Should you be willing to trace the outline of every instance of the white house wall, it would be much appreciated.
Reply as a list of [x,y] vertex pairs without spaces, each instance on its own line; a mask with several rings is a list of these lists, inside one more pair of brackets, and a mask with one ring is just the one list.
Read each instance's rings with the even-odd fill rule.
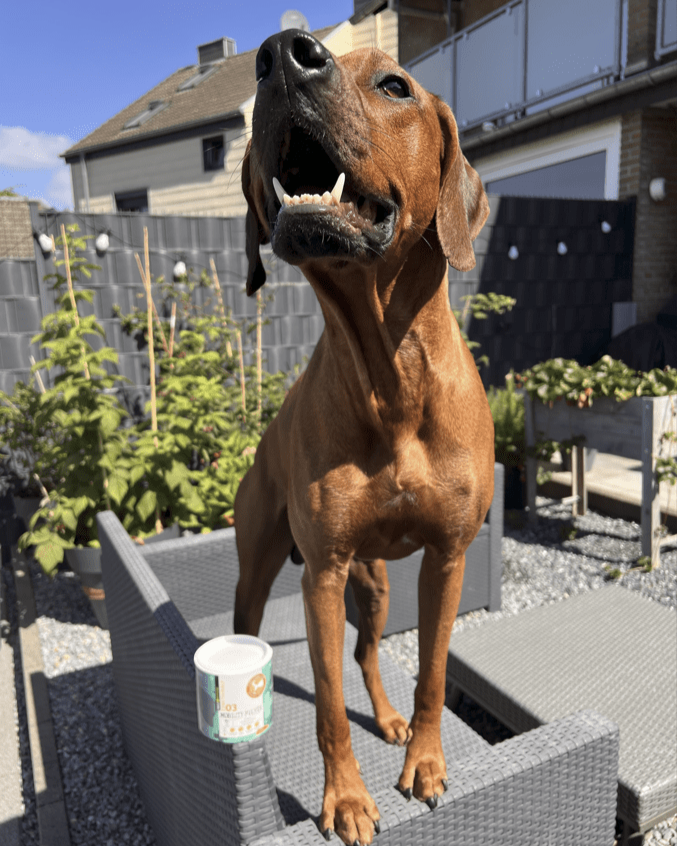
[[[146,189],[148,193],[149,211],[155,214],[195,214],[237,216],[244,213],[245,205],[240,186],[240,167],[246,141],[244,127],[240,130],[224,131],[226,146],[224,170],[205,172],[203,168],[202,136],[87,160],[87,174],[89,183],[90,211],[94,213],[107,213],[115,211],[115,193]],[[79,163],[72,166],[74,178],[74,194],[78,197],[80,210],[85,211],[84,191],[81,181]],[[220,133],[210,132],[203,137],[212,137]]]

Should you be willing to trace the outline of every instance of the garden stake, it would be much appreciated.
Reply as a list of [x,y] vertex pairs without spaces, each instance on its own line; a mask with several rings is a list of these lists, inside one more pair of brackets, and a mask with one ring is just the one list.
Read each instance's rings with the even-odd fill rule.
[[[64,250],[64,255],[68,287],[71,303],[74,313],[75,326],[79,328],[80,324],[76,301],[74,296],[74,292],[70,268],[69,253],[64,224],[61,224],[61,232]],[[89,369],[86,360],[84,360],[84,370],[86,378],[90,379]],[[82,349],[84,358],[84,345]]]
[[[161,340],[165,353],[169,356],[169,352],[161,321],[151,294],[150,304],[151,302],[152,311],[159,328]],[[135,256],[141,277],[144,285],[144,289],[146,288],[145,275],[140,259],[136,252]]]
[[171,359],[173,356],[173,352],[175,332],[176,318],[177,305],[176,301],[173,301],[170,322],[170,331],[169,350],[168,354]]
[[[243,422],[246,417],[246,396],[244,367],[243,354],[240,329],[236,329],[236,340],[238,348],[242,396]],[[224,322],[224,327],[226,327],[226,315],[220,285],[213,258],[210,258],[210,263],[212,275]],[[227,355],[232,356],[232,347],[229,340],[226,340],[227,348]]]
[[[64,224],[61,224],[61,230],[64,249],[64,257],[66,266],[68,287],[72,306],[74,311],[74,317],[76,328],[80,326],[79,315],[75,298],[70,268],[69,253]],[[106,492],[106,501],[108,510],[110,510],[110,500],[107,492],[108,486],[108,481],[106,469],[102,467],[104,489]],[[85,377],[91,381],[91,377],[86,359],[85,359],[84,344],[82,350]],[[101,457],[103,455],[103,445],[100,428],[98,431],[98,440]]]
[[[39,371],[36,371],[35,374],[41,393],[47,393]],[[34,356],[30,354],[30,362],[33,367],[36,363]]]
[[244,368],[243,351],[241,333],[240,329],[236,329],[236,339],[238,350],[242,397],[243,419],[243,423],[246,419],[246,398],[245,377]]
[[[157,450],[159,448],[157,418],[157,405],[155,371],[154,341],[153,332],[152,301],[149,258],[148,235],[147,227],[144,227],[144,248],[145,270],[142,268],[139,256],[135,254],[146,293],[147,305],[147,322],[150,378],[151,400],[151,430],[154,434],[154,443]],[[157,509],[156,512],[156,533],[160,534],[163,528]]]
[[[227,319],[222,294],[220,285],[215,265],[213,258],[210,258],[210,265],[212,272],[212,276],[216,291],[222,318],[224,328],[227,329]],[[231,344],[229,338],[226,336],[226,350],[229,357],[232,357],[233,353]]]

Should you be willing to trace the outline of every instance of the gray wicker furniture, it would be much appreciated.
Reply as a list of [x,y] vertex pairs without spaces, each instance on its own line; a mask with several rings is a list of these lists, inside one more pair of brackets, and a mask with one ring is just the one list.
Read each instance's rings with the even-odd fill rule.
[[[482,608],[492,611],[500,610],[502,568],[501,545],[503,533],[504,499],[504,465],[495,462],[494,473],[494,494],[487,521],[482,526],[466,553],[466,564],[461,599],[458,614]],[[402,560],[387,562],[388,578],[391,586],[389,615],[383,634],[388,635],[418,627],[418,605],[416,600],[418,589],[418,579],[423,553],[421,549]],[[345,596],[347,620],[354,625],[358,625],[359,614],[352,593],[352,589],[348,585]]]
[[[113,656],[113,670],[126,747],[135,771],[148,817],[160,846],[196,846],[210,842],[267,846],[274,844],[325,844],[314,820],[320,811],[323,783],[323,762],[316,743],[313,682],[305,635],[302,595],[298,592],[299,568],[287,563],[277,580],[263,618],[261,636],[273,645],[274,693],[273,727],[259,741],[231,746],[208,740],[197,729],[193,653],[204,639],[232,631],[233,563],[225,556],[224,532],[158,543],[145,549],[133,544],[113,513],[104,513],[98,517]],[[357,631],[346,625],[344,688],[354,747],[367,784],[383,815],[378,846],[489,843],[511,846],[611,846],[613,839],[619,734],[614,723],[587,710],[492,747],[448,710],[443,714],[442,735],[448,766],[449,788],[434,811],[414,800],[407,802],[395,788],[405,750],[387,745],[378,737],[359,669],[352,657]],[[414,680],[384,656],[381,661],[384,683],[394,705],[408,715],[413,709]]]
[[620,586],[609,586],[562,601],[456,634],[451,639],[447,675],[455,685],[516,732],[528,731],[582,708],[591,708],[618,723],[621,737],[617,814],[624,822],[626,831],[645,831],[659,821],[677,812],[677,613]]

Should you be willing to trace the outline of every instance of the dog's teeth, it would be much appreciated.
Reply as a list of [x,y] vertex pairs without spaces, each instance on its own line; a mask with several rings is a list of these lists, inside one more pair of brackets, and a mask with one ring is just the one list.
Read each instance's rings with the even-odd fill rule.
[[281,204],[284,204],[284,200],[285,194],[284,190],[281,184],[277,178],[273,177],[272,181],[275,192]]
[[341,173],[338,178],[334,187],[331,192],[331,195],[334,201],[337,205],[340,204],[341,198],[342,193],[345,182],[345,173]]
[[325,191],[323,195],[321,196],[320,200],[322,204],[326,205],[331,203],[332,201],[332,195],[329,191]]
[[283,196],[283,200],[282,201],[285,206],[288,206],[292,204],[293,200],[293,198],[289,195],[285,193]]

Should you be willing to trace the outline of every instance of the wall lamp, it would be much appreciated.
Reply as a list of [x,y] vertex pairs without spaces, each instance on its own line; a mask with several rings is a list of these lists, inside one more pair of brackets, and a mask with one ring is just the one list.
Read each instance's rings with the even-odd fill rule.
[[649,184],[649,193],[652,200],[659,202],[664,201],[667,195],[665,178],[653,178]]

